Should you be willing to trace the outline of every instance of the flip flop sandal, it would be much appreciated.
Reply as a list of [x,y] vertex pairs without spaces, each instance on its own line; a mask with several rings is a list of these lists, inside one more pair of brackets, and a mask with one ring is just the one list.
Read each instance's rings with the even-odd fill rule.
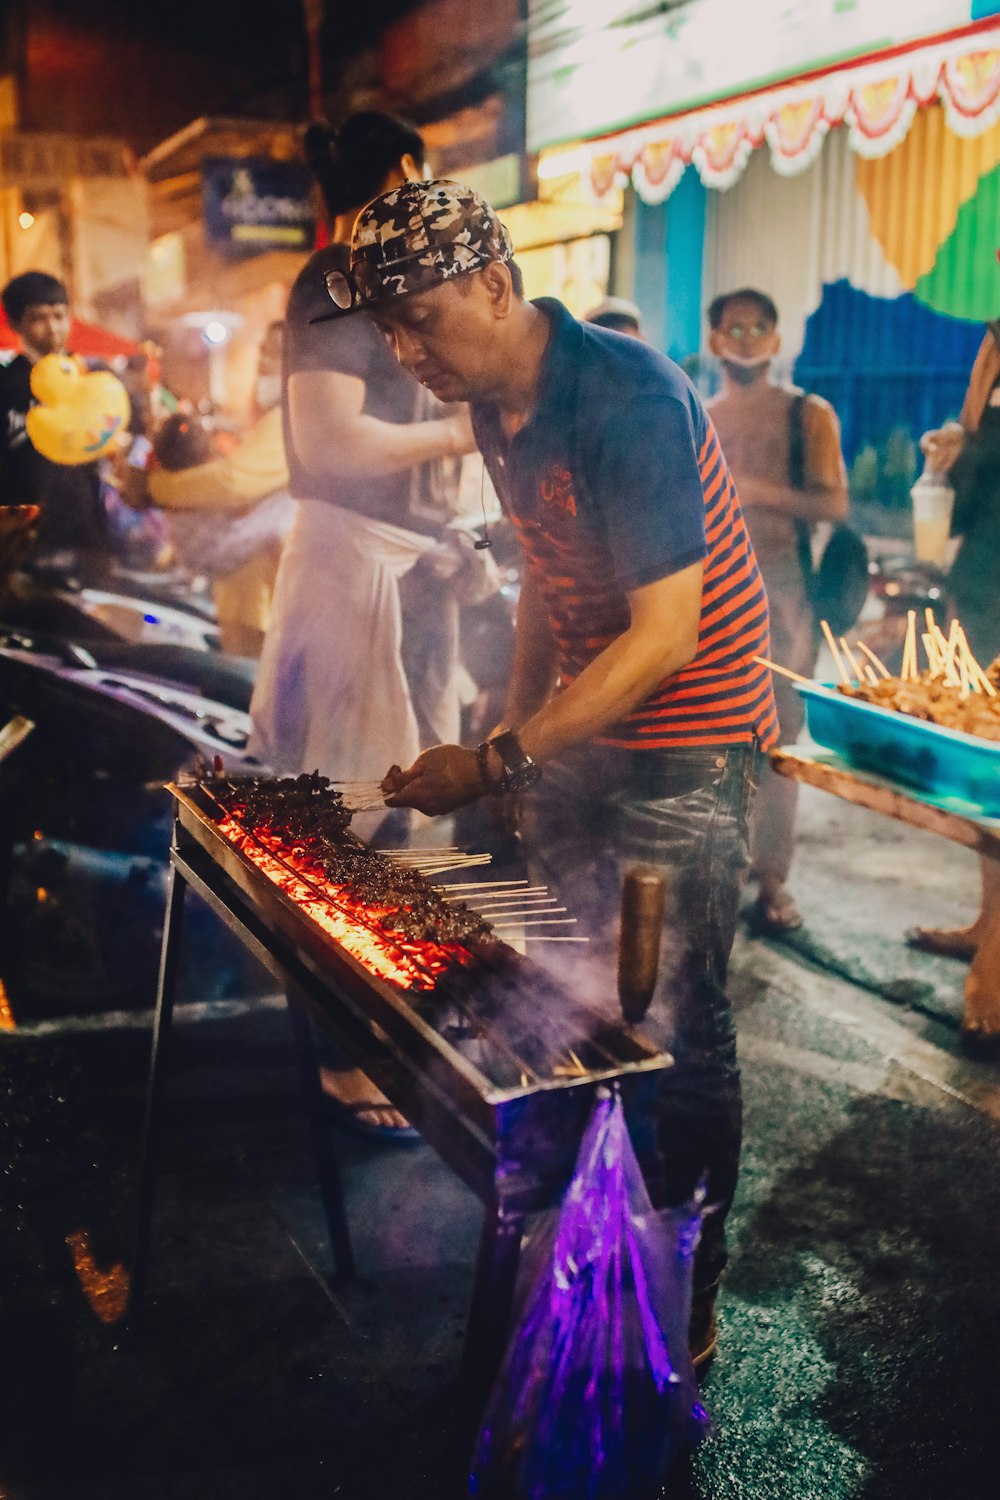
[[359,1117],[364,1114],[395,1108],[380,1102],[362,1100],[346,1103],[328,1094],[324,1094],[324,1108],[334,1123],[370,1139],[404,1142],[416,1142],[422,1139],[420,1133],[412,1126],[401,1127],[389,1125],[378,1125]]
[[[769,907],[758,898],[751,909],[748,920],[751,934],[757,936],[782,937],[803,927],[803,919],[794,902],[790,901],[787,905],[776,907]],[[782,911],[788,914],[783,917],[777,914]]]

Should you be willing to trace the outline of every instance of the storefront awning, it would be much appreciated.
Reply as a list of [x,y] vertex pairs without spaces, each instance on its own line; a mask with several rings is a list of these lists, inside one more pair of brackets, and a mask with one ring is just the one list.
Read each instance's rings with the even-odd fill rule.
[[851,148],[866,159],[887,155],[906,137],[918,109],[940,100],[949,130],[962,137],[979,136],[1000,118],[1000,25],[900,54],[829,71],[812,78],[750,94],[700,110],[665,118],[605,137],[543,152],[538,165],[541,180],[575,175],[598,202],[631,182],[646,203],[660,203],[670,195],[688,164],[694,164],[705,186],[725,190],[738,179],[754,149],[767,144],[775,170],[790,177],[814,162],[831,127],[846,126]]

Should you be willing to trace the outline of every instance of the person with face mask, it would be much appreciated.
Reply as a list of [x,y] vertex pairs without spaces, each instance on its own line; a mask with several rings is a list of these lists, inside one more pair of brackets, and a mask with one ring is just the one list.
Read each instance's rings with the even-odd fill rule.
[[268,327],[259,351],[254,396],[257,419],[231,453],[213,458],[208,437],[194,414],[178,413],[165,421],[153,442],[154,465],[145,479],[149,500],[171,514],[171,529],[179,560],[193,572],[210,576],[223,650],[245,657],[259,657],[270,618],[272,597],[283,543],[294,517],[294,505],[288,493],[289,477],[283,441],[280,378],[283,325],[279,320]]
[[41,507],[35,560],[65,561],[72,567],[98,578],[111,562],[111,539],[98,462],[70,465],[54,463],[33,447],[26,429],[26,415],[35,402],[30,385],[33,366],[46,355],[67,353],[71,321],[68,292],[62,282],[46,272],[28,271],[9,280],[0,295],[9,325],[20,338],[24,350],[0,370],[0,505],[36,504]]
[[[842,522],[848,511],[847,483],[837,416],[827,402],[772,379],[772,364],[780,349],[777,308],[769,295],[748,287],[716,296],[708,310],[711,349],[722,365],[723,389],[708,406],[735,483],[770,602],[771,659],[805,676],[812,676],[817,656],[817,629],[803,554],[816,524]],[[803,920],[786,885],[793,853],[798,786],[763,765],[752,826],[751,872],[759,882],[752,923],[755,929],[775,936],[798,928]],[[805,721],[803,701],[787,679],[772,674],[783,744],[794,743]]]

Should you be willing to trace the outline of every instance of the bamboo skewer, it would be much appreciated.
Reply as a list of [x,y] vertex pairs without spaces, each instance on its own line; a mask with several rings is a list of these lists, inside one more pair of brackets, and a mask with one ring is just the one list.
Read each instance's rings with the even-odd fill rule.
[[916,623],[916,612],[910,609],[907,613],[907,624],[904,645],[901,673],[902,680],[907,681],[915,679],[917,675]]
[[523,879],[502,879],[493,881],[478,881],[447,883],[438,888],[447,891],[459,891],[475,889],[527,887],[528,881]]
[[571,936],[555,935],[528,935],[518,940],[525,942],[576,943],[589,943],[590,937],[575,935]]
[[515,901],[518,905],[544,902],[558,898],[549,889],[539,891],[522,891],[473,894],[464,900],[464,904],[474,906],[479,909],[507,904]]
[[451,859],[444,858],[431,865],[416,865],[398,862],[398,867],[403,870],[409,870],[426,877],[448,872],[481,867],[490,863],[489,858],[465,859]]
[[940,628],[935,625],[934,638],[937,645],[941,664],[941,668],[947,684],[954,686],[960,686],[960,680],[953,660],[958,638],[952,633],[946,638]]
[[876,681],[875,673],[868,669],[860,666],[845,638],[841,637],[839,643],[844,655],[852,670],[858,683],[862,684],[867,680],[866,671],[870,672],[870,681]]
[[[495,900],[529,897],[546,897],[549,893],[549,887],[545,885],[531,886],[522,884],[503,887],[503,883],[496,883],[500,888],[493,890],[494,882],[468,882],[466,887],[474,893],[470,899],[483,902]],[[466,898],[457,893],[457,888],[442,886],[438,890],[449,890],[449,894],[442,897],[446,901],[458,901]]]
[[864,642],[859,640],[856,644],[859,651],[863,653],[872,663],[882,677],[887,679],[891,678],[891,674],[888,669],[876,654]]
[[479,899],[470,898],[464,904],[471,906],[478,910],[492,910],[513,904],[520,906],[532,904],[539,905],[557,899],[549,892],[523,896],[520,892],[509,895],[503,895],[493,898],[484,897]]
[[496,927],[502,923],[508,923],[524,918],[538,916],[553,916],[566,913],[567,909],[565,906],[556,906],[549,908],[536,908],[516,909],[495,914],[488,912],[480,913],[491,926]]
[[432,865],[413,867],[426,876],[464,869],[479,868],[491,864],[491,856],[486,855],[457,859],[444,859]]
[[922,634],[921,638],[928,661],[929,669],[932,677],[938,677],[942,675],[942,658],[936,639],[931,633],[927,632]]
[[971,650],[964,629],[958,625],[957,635],[961,656],[966,665],[969,681],[974,690],[984,691],[989,696],[996,696],[996,691],[983,669]]
[[376,848],[373,852],[390,856],[405,855],[411,854],[420,856],[434,854],[462,852],[467,852],[456,846],[419,846],[411,849],[395,848]]
[[977,663],[978,675],[982,690],[990,697],[998,697],[997,690],[984,670]]
[[494,922],[493,927],[493,932],[520,932],[521,927],[576,927],[576,916],[555,916],[551,919],[546,917],[539,921],[517,922]]
[[546,885],[496,889],[473,890],[470,895],[462,896],[453,891],[442,899],[448,901],[457,901],[462,900],[471,901],[481,904],[492,904],[502,901],[530,899],[548,899],[551,894],[550,888]]
[[835,666],[843,684],[848,686],[848,677],[842,662],[834,636],[826,620],[821,620],[821,628],[834,660]]
[[762,657],[755,655],[751,660],[791,680],[821,691],[828,691],[824,686],[788,668]]

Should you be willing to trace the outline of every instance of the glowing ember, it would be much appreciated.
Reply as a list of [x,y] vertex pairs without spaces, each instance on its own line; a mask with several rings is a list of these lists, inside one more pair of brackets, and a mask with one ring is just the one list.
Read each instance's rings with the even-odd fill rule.
[[17,1025],[3,981],[0,979],[0,1030],[15,1030]]
[[66,1243],[72,1254],[73,1264],[89,1306],[101,1322],[110,1325],[120,1320],[127,1310],[130,1282],[129,1273],[122,1264],[116,1263],[103,1270],[94,1262],[89,1231],[82,1229],[66,1235]]
[[234,818],[228,817],[217,823],[218,832],[228,839],[324,931],[373,974],[408,989],[432,989],[437,978],[457,963],[467,963],[472,956],[461,945],[408,940],[377,929],[380,919],[391,914],[386,907],[360,905],[344,887],[331,883],[303,845],[288,846],[273,832],[261,828],[248,832]]

